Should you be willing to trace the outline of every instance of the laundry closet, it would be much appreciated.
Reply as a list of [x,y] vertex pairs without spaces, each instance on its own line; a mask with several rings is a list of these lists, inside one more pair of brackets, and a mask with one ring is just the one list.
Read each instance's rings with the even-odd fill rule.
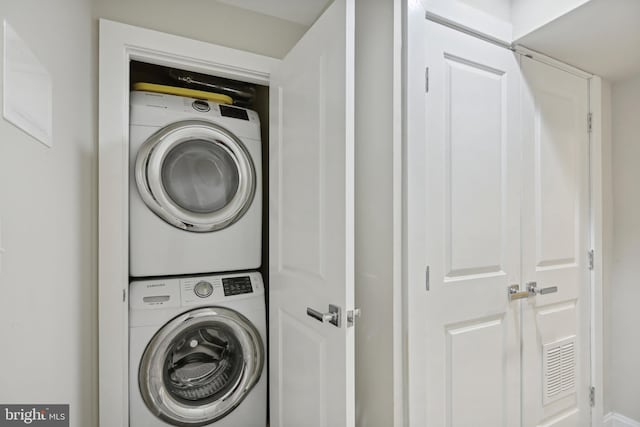
[[[100,272],[100,425],[144,426],[157,424],[253,426],[267,423],[267,404],[271,425],[349,425],[357,417],[391,423],[400,404],[392,399],[401,388],[394,378],[394,360],[400,357],[393,316],[399,316],[399,289],[393,289],[393,247],[398,245],[399,219],[392,204],[399,196],[400,174],[393,164],[399,161],[399,122],[392,109],[399,104],[398,68],[389,59],[399,54],[393,42],[395,12],[391,4],[376,8],[350,1],[339,0],[317,10],[320,16],[283,60],[105,20],[100,22]],[[237,228],[254,209],[259,194],[260,258],[239,266],[230,261],[245,256],[233,240],[248,241],[243,234],[220,242],[225,226],[197,224],[199,219],[220,208],[200,197],[218,194],[189,194],[166,178],[184,177],[200,167],[185,153],[170,154],[180,144],[211,159],[221,176],[227,158],[237,159],[248,153],[232,148],[240,140],[253,161],[255,197],[245,210],[238,201],[238,214],[229,229]],[[227,100],[182,90],[206,90],[205,85],[251,94],[251,98]],[[262,326],[258,309],[248,297],[264,292]],[[231,186],[242,192],[244,173],[231,174]],[[204,214],[181,217],[186,205]],[[210,326],[196,326],[199,316],[210,316]],[[252,322],[256,328],[243,326],[242,315]],[[182,207],[162,206],[166,198]],[[188,258],[191,250],[204,265]],[[212,324],[225,319],[219,332]],[[259,140],[260,156],[251,146]],[[259,135],[249,129],[259,122]],[[200,381],[205,368],[209,381]],[[269,400],[265,394],[269,373]],[[369,321],[359,314],[370,311]],[[230,301],[215,300],[216,293]],[[390,83],[380,89],[380,79]],[[176,118],[167,120],[170,109]]]

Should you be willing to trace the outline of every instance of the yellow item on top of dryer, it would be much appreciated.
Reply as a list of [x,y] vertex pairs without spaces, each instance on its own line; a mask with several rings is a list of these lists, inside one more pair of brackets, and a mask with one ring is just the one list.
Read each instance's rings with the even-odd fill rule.
[[156,84],[141,82],[133,83],[133,89],[137,91],[143,91],[161,93],[207,100],[223,104],[233,104],[233,99],[229,96],[222,94],[192,89]]

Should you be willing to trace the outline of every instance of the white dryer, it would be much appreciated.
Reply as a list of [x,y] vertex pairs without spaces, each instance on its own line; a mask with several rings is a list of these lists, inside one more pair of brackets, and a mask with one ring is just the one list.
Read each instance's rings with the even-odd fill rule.
[[261,265],[262,186],[260,122],[257,113],[247,109],[184,97],[133,90],[130,99],[130,174],[129,205],[130,275],[136,277],[205,273],[239,270],[256,269]]
[[130,427],[187,426],[240,427],[265,427],[267,418],[267,392],[265,359],[266,337],[266,316],[263,281],[258,272],[220,275],[135,281],[130,284],[130,352],[129,375]]

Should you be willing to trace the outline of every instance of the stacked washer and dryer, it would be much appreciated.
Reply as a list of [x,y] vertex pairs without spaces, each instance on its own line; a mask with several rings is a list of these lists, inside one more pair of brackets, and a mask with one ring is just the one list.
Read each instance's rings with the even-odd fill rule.
[[131,94],[129,221],[130,252],[129,333],[130,346],[129,381],[130,427],[172,426],[265,427],[267,414],[265,293],[261,275],[256,271],[261,265],[262,199],[260,120],[257,114],[251,110],[200,99],[134,90]]

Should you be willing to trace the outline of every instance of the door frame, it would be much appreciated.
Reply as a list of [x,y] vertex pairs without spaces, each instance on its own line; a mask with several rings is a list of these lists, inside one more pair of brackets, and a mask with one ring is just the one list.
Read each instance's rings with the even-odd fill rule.
[[[409,358],[412,348],[411,337],[418,333],[411,325],[412,303],[415,299],[409,283],[410,272],[421,262],[411,255],[411,231],[408,227],[427,206],[416,206],[409,196],[410,191],[419,185],[422,172],[409,171],[409,159],[424,154],[422,144],[412,144],[411,141],[426,141],[426,131],[423,118],[425,114],[425,70],[427,66],[425,52],[425,22],[427,10],[421,1],[405,0],[403,4],[403,73],[402,126],[403,138],[402,161],[402,310],[403,362],[403,417],[406,424],[412,421],[412,408],[419,408],[421,404],[411,392],[411,380],[415,378]],[[604,361],[603,292],[604,275],[603,268],[603,241],[604,237],[603,222],[603,175],[602,166],[603,144],[607,143],[608,137],[603,126],[603,83],[600,77],[525,47],[518,45],[512,47],[519,53],[586,79],[589,88],[588,107],[592,117],[592,130],[589,136],[589,238],[591,248],[594,252],[593,268],[590,272],[591,283],[590,306],[590,331],[591,383],[595,390],[595,404],[591,409],[591,426],[598,427],[603,423],[603,365]],[[463,28],[473,35],[495,40],[495,34],[486,33],[479,29],[466,26],[466,22],[457,23],[454,16],[446,16],[445,23]],[[437,8],[431,15],[437,18],[443,14]],[[435,0],[428,5],[439,3]]]
[[128,266],[129,254],[128,227],[129,159],[129,94],[130,60],[136,60],[239,80],[269,86],[271,72],[282,62],[278,59],[107,20],[100,19],[99,39],[99,172],[98,245],[99,351],[99,426],[128,426],[129,418],[128,349],[128,287],[129,283]]
[[590,219],[591,247],[594,252],[593,259],[593,268],[591,272],[591,293],[590,297],[591,309],[591,376],[594,393],[595,403],[592,409],[592,416],[591,423],[592,427],[600,427],[604,419],[604,309],[604,245],[605,233],[604,228],[603,177],[603,145],[610,143],[609,137],[603,124],[603,105],[604,99],[602,78],[594,75],[589,80],[589,110],[592,114],[591,119],[592,128],[589,136],[590,142],[590,207]]

